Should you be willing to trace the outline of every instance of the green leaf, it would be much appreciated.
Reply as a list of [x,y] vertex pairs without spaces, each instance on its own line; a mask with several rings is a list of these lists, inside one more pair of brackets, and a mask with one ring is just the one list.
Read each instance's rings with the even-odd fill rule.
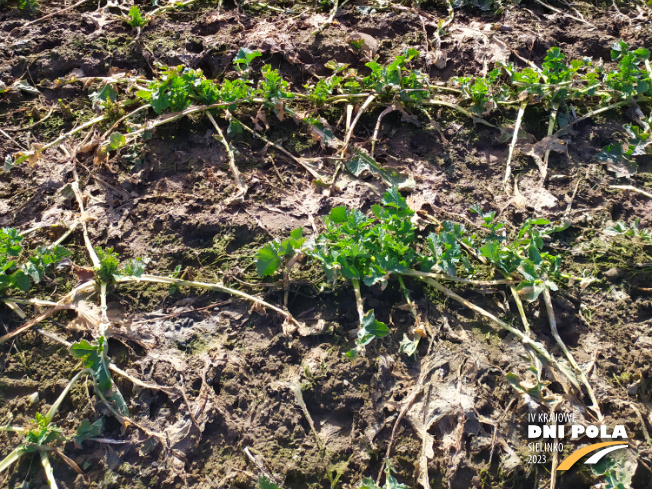
[[139,90],[136,92],[136,96],[145,100],[149,101],[152,99],[152,95],[151,91],[147,90]]
[[94,106],[98,105],[103,108],[107,102],[115,102],[117,99],[117,92],[111,84],[107,84],[98,91],[91,93],[89,97],[93,103]]
[[238,121],[232,120],[229,123],[227,130],[227,135],[231,138],[235,137],[236,135],[241,134],[243,133],[243,129],[241,124]]
[[103,418],[100,418],[91,424],[87,419],[82,420],[80,425],[76,431],[76,435],[73,439],[75,443],[80,448],[84,440],[100,436],[103,432],[104,428],[104,422]]
[[397,171],[383,168],[372,158],[368,155],[360,151],[355,155],[346,164],[346,168],[356,177],[360,176],[363,172],[368,171],[373,174],[377,175],[387,184],[392,187],[397,187],[398,189],[409,190],[414,189],[416,184],[414,180],[411,176],[405,176]]
[[147,265],[151,260],[147,257],[143,258],[139,258],[130,260],[127,261],[120,270],[119,273],[122,276],[128,276],[141,277],[143,274]]
[[269,244],[259,250],[256,256],[256,266],[258,274],[261,278],[275,273],[283,261],[279,256],[275,247]]
[[[100,390],[106,395],[110,392],[112,385],[112,381],[108,369],[108,365],[102,360],[102,353],[106,339],[102,336],[98,340],[98,344],[94,345],[83,339],[71,346],[71,353],[73,357],[81,359],[85,367],[91,369],[96,382]],[[124,413],[124,400],[122,400],[122,405],[118,405]],[[115,390],[121,400],[123,398],[116,389]]]
[[484,244],[480,249],[480,255],[488,259],[494,263],[498,262],[500,258],[499,251],[500,253],[500,247],[495,241],[490,241]]
[[544,291],[546,287],[543,281],[539,280],[535,280],[531,281],[527,280],[521,282],[517,288],[520,296],[525,300],[529,302],[533,302],[538,299],[539,295]]
[[99,346],[90,344],[87,340],[81,339],[79,342],[75,343],[71,346],[71,352],[72,356],[82,360],[86,368],[95,369],[100,362]]
[[369,310],[364,316],[362,322],[360,330],[358,332],[358,344],[365,346],[369,344],[374,338],[381,338],[388,335],[390,331],[387,325],[375,319],[375,315],[373,310]]
[[14,286],[18,288],[24,292],[26,292],[30,289],[31,285],[29,277],[21,270],[17,270],[17,271],[13,273],[10,277],[11,281]]
[[373,479],[369,478],[363,478],[361,485],[359,489],[380,489],[375,483]]
[[536,246],[530,245],[528,248],[528,256],[531,261],[535,264],[537,265],[541,264],[542,260],[541,255],[539,251]]
[[118,149],[126,145],[126,139],[121,133],[117,132],[113,132],[109,137],[109,143],[106,147],[108,151],[113,151]]
[[389,474],[387,476],[387,481],[385,485],[384,489],[409,489],[407,485],[398,483],[398,482],[393,475]]
[[135,27],[142,27],[147,24],[148,20],[143,16],[141,11],[138,6],[135,5],[130,8],[128,17],[125,20],[130,26]]
[[253,51],[247,48],[240,48],[233,61],[233,64],[239,65],[240,64],[244,64],[248,66],[256,57],[262,56],[262,53],[259,51]]
[[100,281],[110,284],[114,282],[116,273],[119,266],[118,254],[114,253],[112,246],[105,249],[96,246],[95,250],[100,261],[100,267],[95,270]]
[[394,207],[398,209],[403,209],[407,208],[407,204],[405,199],[401,195],[397,187],[393,187],[383,194],[382,204],[387,206]]
[[265,476],[260,476],[258,480],[258,489],[282,489],[282,488],[274,483],[273,483]]
[[169,103],[168,99],[164,94],[162,95],[158,92],[153,93],[151,99],[151,105],[153,109],[157,114],[161,114],[169,107]]
[[346,207],[340,206],[332,209],[329,214],[329,218],[332,222],[337,223],[343,223],[347,222],[347,212]]

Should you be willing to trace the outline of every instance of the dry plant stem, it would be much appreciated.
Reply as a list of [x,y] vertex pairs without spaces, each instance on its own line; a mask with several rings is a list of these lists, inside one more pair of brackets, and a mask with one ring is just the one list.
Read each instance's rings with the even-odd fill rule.
[[443,31],[454,19],[454,13],[453,6],[449,0],[447,2],[448,13],[448,17],[444,21],[440,21],[441,23],[433,33],[434,41],[433,43],[435,51],[440,51],[441,47],[441,35]]
[[[142,388],[147,389],[157,390],[165,392],[174,392],[175,388],[173,387],[162,386],[145,382],[137,378],[132,376],[112,363],[109,364],[109,369],[115,373],[124,377],[129,380],[135,385]],[[48,331],[43,330],[39,328],[35,328],[35,331],[53,341],[63,345],[69,348],[73,345],[71,343],[57,335]]]
[[399,425],[422,391],[424,386],[425,380],[432,370],[432,363],[428,362],[425,359],[420,363],[421,371],[416,383],[408,397],[405,401],[394,424],[384,459],[382,463],[375,483],[380,487],[380,481],[382,477],[386,462],[390,457],[392,448],[397,432]]
[[27,148],[26,148],[21,144],[4,131],[5,130],[0,129],[0,134],[1,134],[15,144],[15,145],[24,150],[27,151]]
[[271,141],[265,137],[257,133],[251,128],[246,125],[239,120],[233,116],[233,120],[237,121],[241,126],[255,137],[259,138],[266,143],[274,147],[293,161],[302,167],[317,180],[324,178],[316,171],[299,159],[286,150],[281,146]]
[[4,297],[5,298],[0,298],[0,302],[11,303],[28,305],[48,307],[47,306],[53,307],[58,305],[56,302],[44,300],[36,299],[24,299]]
[[39,452],[41,461],[50,489],[59,489],[54,476],[53,468],[50,462],[48,455],[46,451],[40,450]]
[[[551,109],[551,112],[549,118],[548,125],[548,129],[547,136],[551,136],[553,133],[556,121],[557,121],[557,115],[559,107],[559,102],[553,102]],[[544,165],[547,169],[550,154],[552,150],[547,149],[544,156]]]
[[295,382],[288,382],[289,386],[295,397],[296,401],[299,405],[309,425],[321,453],[325,453],[325,449],[324,445],[315,427],[314,422],[308,410],[302,395],[301,389],[299,385]]
[[489,312],[465,299],[433,279],[425,277],[421,279],[445,295],[462,304],[485,317],[507,331],[518,337],[524,345],[530,347],[549,363],[555,367],[561,374],[568,378],[572,385],[577,386],[576,380],[560,367],[558,363],[542,344],[533,340],[517,329],[501,320]]
[[80,210],[81,215],[80,220],[83,232],[84,240],[89,253],[89,255],[93,264],[94,268],[100,268],[101,264],[97,254],[94,249],[90,240],[86,224],[87,217],[86,212],[84,208],[83,199],[79,187],[79,183],[76,179],[71,185],[73,191],[76,197]]
[[351,120],[353,109],[353,105],[351,104],[347,104],[346,107],[346,117],[345,130],[345,134],[348,133],[351,122]]
[[371,150],[370,155],[373,159],[375,149],[375,145],[377,141],[377,138],[379,131],[382,119],[387,115],[397,109],[393,105],[387,107],[379,116],[376,124],[372,138],[371,145]]
[[83,475],[83,472],[75,462],[59,450],[55,448],[52,448],[53,453],[60,457],[62,460],[78,474]]
[[1,299],[6,305],[9,309],[10,309],[20,317],[20,319],[26,319],[27,316],[17,304],[17,302],[6,298]]
[[112,363],[109,364],[109,369],[115,373],[127,379],[140,388],[156,390],[170,393],[175,391],[176,387],[163,386],[155,384],[148,383],[141,380],[129,374]]
[[482,118],[481,118],[457,105],[452,103],[440,100],[433,99],[429,99],[422,102],[423,105],[430,105],[446,107],[456,111],[470,118],[475,122],[481,123],[486,126],[503,132],[504,130],[499,127],[494,125]]
[[15,449],[6,457],[0,461],[0,473],[4,472],[8,468],[14,463],[20,459],[25,453],[25,448],[21,445]]
[[76,3],[70,6],[64,8],[55,12],[48,14],[33,21],[27,23],[19,27],[23,28],[28,27],[52,17],[57,16],[70,10],[75,8],[80,5],[86,2],[88,0],[81,0]]
[[[339,156],[343,158],[346,155],[349,143],[354,129],[361,116],[377,95],[373,94],[367,98],[356,115],[347,131],[343,145],[340,151]],[[331,181],[328,185],[333,186],[336,182],[340,171],[343,166],[342,162],[338,162],[333,177]]]
[[234,154],[221,129],[217,124],[210,112],[205,113],[213,125],[217,132],[220,140],[227,152],[229,159],[229,165],[234,179],[239,191],[236,197],[243,197],[246,195],[248,188],[244,179],[241,175],[235,163],[235,158]]
[[242,99],[231,102],[225,102],[208,105],[193,106],[181,111],[164,115],[146,124],[140,129],[125,135],[129,139],[133,139],[134,137],[161,125],[174,121],[191,114],[204,111],[215,108],[223,108],[238,104],[247,101]]
[[93,289],[95,286],[95,282],[87,282],[77,287],[63,297],[57,304],[57,305],[49,309],[27,323],[8,333],[0,337],[0,346],[21,333],[31,328],[60,310],[69,309],[74,309],[74,307],[68,303],[78,294],[85,291]]
[[[105,336],[107,330],[110,325],[110,321],[108,320],[107,311],[108,310],[106,297],[107,293],[107,283],[103,281],[100,284],[100,317],[99,328],[100,336]],[[106,354],[106,349],[101,352],[104,357]]]
[[528,335],[530,334],[530,325],[524,310],[524,307],[519,294],[515,287],[511,284],[510,290],[514,299],[516,304],[525,330]]
[[518,138],[518,133],[521,123],[524,111],[527,105],[527,100],[521,103],[519,108],[512,138],[509,148],[505,174],[504,181],[503,181],[505,188],[507,188],[511,175],[511,163],[515,146]]
[[[155,438],[164,448],[169,448],[165,438],[157,433],[152,431],[138,423],[132,419],[119,413],[113,406],[113,404],[106,398],[97,384],[95,378],[91,376],[94,384],[94,388],[95,392],[116,419],[125,427],[131,424],[135,426],[142,431],[148,436]],[[174,451],[172,451],[173,455]]]
[[176,10],[177,8],[186,6],[195,2],[197,0],[185,0],[187,1],[176,3],[171,3],[170,5],[166,5],[158,8],[149,13],[149,17],[153,17],[164,11],[169,10]]
[[109,118],[109,115],[104,115],[93,119],[62,135],[53,141],[34,151],[31,153],[35,153],[37,152],[41,153],[57,145],[68,138],[92,126]]
[[312,32],[311,35],[316,35],[321,33],[326,26],[332,23],[336,15],[338,10],[346,4],[350,0],[344,0],[340,5],[339,0],[335,0],[333,8],[329,17],[324,23],[320,25],[318,29]]
[[581,122],[594,116],[607,111],[613,109],[630,105],[633,102],[648,102],[652,100],[652,98],[643,96],[640,96],[634,99],[630,99],[614,103],[609,105],[592,111],[568,123],[567,125],[560,129],[551,136],[555,137],[559,137],[567,132],[575,125]]
[[629,403],[629,405],[636,414],[641,424],[641,428],[646,441],[648,446],[652,446],[652,439],[648,430],[642,414],[640,410],[633,403]]
[[72,226],[70,226],[62,236],[51,245],[47,248],[51,250],[53,248],[59,245],[63,242],[74,232],[77,227],[79,223],[75,222]]
[[545,3],[541,0],[534,0],[535,2],[556,13],[567,17],[577,21],[588,25],[594,27],[591,23],[579,17],[577,17],[562,11]]
[[49,409],[44,419],[49,423],[52,421],[65,397],[73,386],[82,375],[91,373],[90,369],[83,369],[74,376],[68,383],[53,405]]
[[45,117],[42,118],[36,122],[25,127],[6,129],[7,132],[19,132],[26,131],[33,128],[38,125],[46,121],[53,113],[55,109],[53,108],[52,108]]
[[414,319],[417,320],[417,313],[412,300],[411,300],[409,292],[404,283],[404,281],[401,275],[397,276],[399,283],[400,287],[408,305],[410,311]]
[[361,116],[365,111],[377,95],[373,94],[368,96],[353,120],[349,128],[345,138],[343,146],[340,152],[340,156],[345,156],[353,132]]
[[281,315],[296,326],[302,326],[293,317],[290,313],[247,293],[218,284],[190,281],[166,277],[150,275],[145,274],[139,277],[118,277],[115,283],[137,283],[141,282],[166,284],[170,285],[191,287],[207,289],[238,296],[258,304],[266,308],[273,310]]
[[426,277],[441,280],[445,280],[463,283],[471,285],[482,286],[509,285],[518,283],[518,281],[510,279],[484,280],[478,280],[455,277],[445,274],[409,270],[407,271],[401,272],[401,275],[417,277]]
[[652,194],[651,194],[647,192],[630,185],[611,185],[610,188],[612,188],[631,191],[641,194],[649,198],[652,198]]
[[[556,450],[554,450],[552,463],[551,472],[550,489],[555,489],[557,480],[557,469],[559,461],[559,452]],[[558,443],[557,433],[555,433],[555,443]],[[556,406],[551,409],[551,414],[554,414]]]
[[103,133],[100,139],[102,141],[106,139],[114,129],[118,127],[120,123],[136,114],[137,113],[143,110],[145,110],[151,107],[151,104],[146,104],[136,109],[131,112],[126,114],[120,118],[108,129]]
[[556,319],[552,303],[549,289],[546,287],[543,292],[543,296],[548,316],[552,334],[558,344],[563,351],[572,367],[573,367],[580,380],[586,388],[593,405],[591,407],[597,415],[600,422],[603,419],[596,396],[584,372],[579,366],[559,335],[557,327]]
[[361,296],[360,283],[358,279],[353,279],[352,282],[355,297],[356,301],[356,308],[358,313],[360,324],[362,324],[364,319],[364,310],[363,301]]

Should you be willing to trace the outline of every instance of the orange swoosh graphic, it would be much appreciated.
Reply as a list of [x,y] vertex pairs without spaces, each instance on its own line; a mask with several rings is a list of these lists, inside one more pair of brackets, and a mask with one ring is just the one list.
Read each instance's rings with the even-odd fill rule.
[[590,445],[580,449],[574,452],[569,456],[558,466],[557,471],[570,469],[578,460],[589,453],[601,448],[626,443],[626,441],[615,441],[611,442],[604,442]]

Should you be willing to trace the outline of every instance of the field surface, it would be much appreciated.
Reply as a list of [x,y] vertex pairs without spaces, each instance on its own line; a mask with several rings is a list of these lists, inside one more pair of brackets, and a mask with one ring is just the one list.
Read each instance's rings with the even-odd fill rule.
[[[652,488],[652,66],[652,5],[647,0],[603,2],[457,0],[404,3],[323,0],[319,2],[186,0],[182,2],[0,0],[0,265],[0,486],[10,488],[283,488],[287,489]],[[528,426],[557,414],[581,426],[625,427],[627,445],[595,464],[556,470],[575,449],[611,438],[528,438]]]

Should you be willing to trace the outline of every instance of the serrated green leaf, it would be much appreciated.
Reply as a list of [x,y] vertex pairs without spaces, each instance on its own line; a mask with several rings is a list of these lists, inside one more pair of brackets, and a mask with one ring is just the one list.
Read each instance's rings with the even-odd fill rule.
[[331,221],[335,223],[343,223],[347,222],[347,212],[346,207],[340,206],[332,209],[328,216]]
[[387,206],[392,207],[399,209],[403,209],[407,208],[407,204],[405,199],[400,194],[397,187],[393,187],[383,194],[382,204]]
[[282,258],[279,256],[276,248],[269,243],[259,250],[256,256],[256,266],[258,274],[261,278],[275,273],[282,263]]
[[100,418],[91,424],[87,419],[83,419],[76,431],[76,434],[74,438],[75,444],[80,447],[84,440],[100,436],[103,432],[104,428],[104,422],[103,418]]

